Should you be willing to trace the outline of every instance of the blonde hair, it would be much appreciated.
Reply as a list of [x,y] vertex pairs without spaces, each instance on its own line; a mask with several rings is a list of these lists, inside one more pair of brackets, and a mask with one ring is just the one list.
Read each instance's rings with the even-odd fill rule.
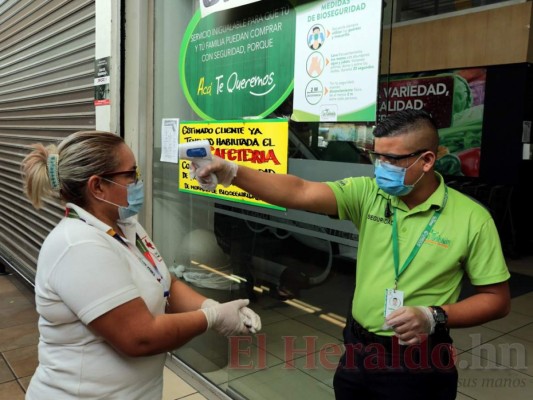
[[58,192],[61,199],[66,202],[72,202],[83,208],[86,204],[86,185],[89,178],[94,175],[101,175],[114,171],[121,161],[116,157],[118,146],[125,143],[122,138],[112,133],[103,131],[79,131],[68,136],[57,147],[53,144],[46,146],[40,143],[31,145],[32,150],[22,161],[21,170],[23,177],[25,194],[36,209],[41,208],[44,197],[57,197]]

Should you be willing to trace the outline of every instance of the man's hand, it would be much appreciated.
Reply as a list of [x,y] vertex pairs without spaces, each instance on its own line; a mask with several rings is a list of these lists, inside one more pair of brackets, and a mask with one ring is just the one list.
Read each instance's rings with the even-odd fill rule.
[[219,183],[226,187],[230,186],[237,173],[238,165],[234,163],[213,155],[211,161],[206,164],[205,160],[201,167],[198,166],[191,162],[190,167],[190,175],[192,179],[196,178],[201,187],[206,190],[212,191],[216,188],[216,184],[211,177],[212,172],[216,175]]
[[431,311],[429,307],[424,307],[420,306],[412,307],[405,306],[397,309],[386,317],[385,323],[388,327],[392,328],[399,339],[399,343],[403,345],[416,344],[420,343],[423,337],[433,333],[435,326],[435,322]]

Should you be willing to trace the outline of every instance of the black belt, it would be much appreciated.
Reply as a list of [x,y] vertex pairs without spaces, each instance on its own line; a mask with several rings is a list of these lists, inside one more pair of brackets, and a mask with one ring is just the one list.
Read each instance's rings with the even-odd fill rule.
[[[367,330],[354,319],[351,316],[349,322],[352,334],[364,344],[377,343],[387,346],[391,346],[394,341],[398,342],[398,338],[395,335],[389,336],[378,335]],[[444,331],[440,332],[436,332],[428,337],[434,343],[452,343],[452,342],[449,336],[449,329],[445,329]]]
[[382,344],[388,346],[392,345],[393,340],[394,336],[386,336],[378,335],[367,330],[354,319],[350,317],[350,324],[351,330],[354,336],[358,339],[365,344],[376,343]]

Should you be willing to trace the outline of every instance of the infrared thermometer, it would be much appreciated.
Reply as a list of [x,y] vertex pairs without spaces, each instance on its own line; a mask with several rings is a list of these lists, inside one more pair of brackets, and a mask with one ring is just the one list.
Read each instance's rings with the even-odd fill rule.
[[[211,150],[211,146],[208,140],[201,140],[178,144],[178,152],[179,158],[189,160],[194,166],[197,169],[211,162],[212,158]],[[200,184],[208,186],[214,190],[218,183],[217,176],[213,173],[211,173],[209,178],[202,178],[196,177],[195,172],[191,170],[190,174],[192,179],[196,178]]]

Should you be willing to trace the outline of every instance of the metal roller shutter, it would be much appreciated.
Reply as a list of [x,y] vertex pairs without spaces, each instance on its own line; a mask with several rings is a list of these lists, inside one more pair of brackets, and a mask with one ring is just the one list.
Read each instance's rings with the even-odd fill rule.
[[0,261],[6,262],[30,282],[34,280],[38,252],[45,237],[62,216],[63,210],[58,201],[47,201],[42,210],[36,211],[23,194],[20,164],[32,143],[39,142],[45,144],[56,143],[76,130],[95,129],[94,87],[95,29],[95,0],[51,0],[0,0]]

